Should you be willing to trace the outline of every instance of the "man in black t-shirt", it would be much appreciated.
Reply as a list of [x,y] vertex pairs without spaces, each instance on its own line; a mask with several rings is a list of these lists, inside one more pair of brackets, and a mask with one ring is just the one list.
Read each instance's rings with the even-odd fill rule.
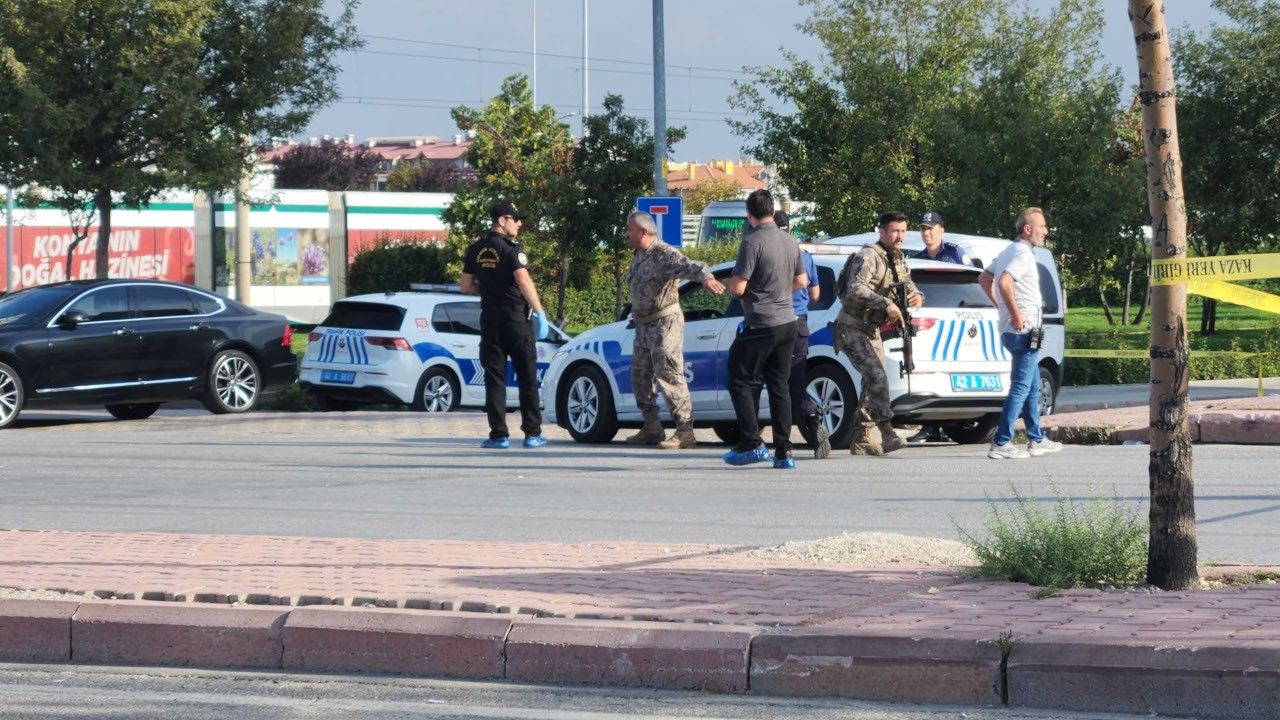
[[[460,284],[462,293],[481,295],[481,319],[480,361],[484,371],[486,397],[485,408],[490,428],[489,438],[482,442],[482,447],[502,449],[510,446],[506,417],[506,366],[509,357],[516,376],[522,420],[521,428],[525,434],[524,447],[535,448],[547,444],[541,433],[541,414],[536,366],[536,340],[544,338],[548,327],[542,305],[528,271],[528,260],[516,239],[525,215],[507,200],[500,200],[491,207],[492,230],[469,246],[465,254]],[[531,313],[539,328],[537,339],[530,323]]]

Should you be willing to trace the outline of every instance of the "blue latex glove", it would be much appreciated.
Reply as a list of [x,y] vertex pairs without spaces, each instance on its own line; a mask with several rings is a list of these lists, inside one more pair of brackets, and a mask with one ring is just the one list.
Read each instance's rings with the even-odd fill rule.
[[550,325],[544,312],[533,312],[532,317],[534,325],[535,335],[537,340],[544,340],[548,338],[550,334]]

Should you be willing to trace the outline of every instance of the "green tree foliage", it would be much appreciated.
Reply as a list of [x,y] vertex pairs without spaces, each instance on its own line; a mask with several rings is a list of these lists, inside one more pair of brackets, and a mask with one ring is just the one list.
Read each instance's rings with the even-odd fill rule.
[[337,19],[325,15],[325,0],[0,0],[0,139],[0,176],[45,187],[60,206],[88,199],[98,216],[97,276],[105,277],[112,205],[143,206],[166,187],[218,190],[231,188],[257,158],[246,138],[288,135],[300,131],[315,111],[335,99],[336,52],[358,46],[351,15],[358,0],[341,0]]
[[347,281],[347,292],[349,296],[392,291],[409,291],[411,283],[457,283],[458,276],[450,271],[450,264],[454,258],[447,248],[427,243],[394,243],[386,237],[380,238],[376,246],[357,254],[348,272]]
[[316,145],[299,145],[284,153],[276,162],[276,187],[284,189],[313,189],[333,191],[370,190],[383,160],[380,155],[366,148],[350,145],[344,142],[329,141]]
[[[1178,82],[1178,134],[1183,163],[1182,174],[1188,206],[1188,241],[1197,256],[1273,251],[1276,243],[1276,219],[1280,214],[1280,114],[1276,99],[1280,81],[1280,3],[1275,0],[1215,0],[1214,7],[1229,19],[1227,24],[1196,32],[1190,29],[1173,37],[1173,56]],[[1214,303],[1206,302],[1201,331],[1214,331]]]
[[552,106],[534,107],[526,78],[518,74],[505,79],[498,94],[481,110],[460,106],[450,113],[460,129],[475,132],[475,138],[467,153],[468,164],[476,171],[477,182],[459,188],[451,205],[444,211],[443,219],[451,229],[448,241],[460,258],[466,246],[490,227],[489,209],[497,198],[508,198],[527,215],[520,238],[525,252],[530,258],[533,277],[541,287],[545,278],[554,277],[558,268],[558,244],[553,225],[544,219],[555,205],[560,184],[556,179],[572,170],[574,145],[567,126],[557,121]]
[[425,161],[419,164],[404,162],[397,164],[393,171],[388,175],[384,190],[390,192],[428,192],[455,193],[465,184],[473,183],[475,179],[473,174],[451,166],[446,163]]
[[682,193],[685,213],[690,215],[699,214],[712,202],[734,200],[742,189],[738,184],[730,180],[722,178],[710,178],[699,182]]
[[[554,218],[560,243],[560,260],[558,290],[558,322],[564,323],[566,289],[570,282],[581,289],[601,267],[586,261],[597,247],[603,250],[605,263],[614,280],[614,317],[620,313],[623,303],[622,284],[623,268],[629,264],[630,254],[625,236],[626,216],[634,210],[636,198],[652,192],[653,136],[644,120],[624,113],[624,100],[618,95],[606,95],[603,113],[590,116],[586,121],[585,135],[574,151],[572,172],[559,178]],[[684,128],[670,128],[667,136],[668,148],[684,137]]]
[[[800,28],[822,43],[825,59],[820,66],[790,58],[791,67],[755,69],[755,82],[741,85],[733,104],[756,115],[735,125],[752,155],[776,166],[795,199],[815,201],[814,225],[832,234],[865,231],[882,210],[941,211],[953,231],[1012,237],[1015,214],[1028,204],[1045,207],[1065,268],[1089,286],[1103,286],[1114,272],[1119,237],[1144,223],[1141,166],[1131,147],[1117,153],[1121,115],[1119,74],[1104,68],[1096,50],[1102,27],[1101,0],[1062,0],[1046,18],[1025,7],[1016,10],[997,0],[804,0],[813,14]],[[770,109],[767,94],[796,110]]]

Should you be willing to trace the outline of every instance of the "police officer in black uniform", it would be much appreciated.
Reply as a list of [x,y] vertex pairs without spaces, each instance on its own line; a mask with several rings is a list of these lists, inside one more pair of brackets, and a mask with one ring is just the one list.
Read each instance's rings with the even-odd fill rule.
[[[513,365],[519,391],[519,402],[522,419],[521,428],[525,434],[524,447],[535,448],[547,444],[540,431],[542,422],[536,368],[536,340],[546,336],[547,323],[543,308],[528,270],[528,260],[516,239],[525,215],[506,199],[497,201],[491,208],[492,229],[483,237],[469,246],[465,254],[460,284],[462,293],[481,295],[481,320],[480,361],[484,371],[486,396],[485,408],[490,428],[489,438],[481,443],[484,448],[508,448],[510,444],[506,418],[506,365],[509,357]],[[536,339],[530,319],[538,326]]]

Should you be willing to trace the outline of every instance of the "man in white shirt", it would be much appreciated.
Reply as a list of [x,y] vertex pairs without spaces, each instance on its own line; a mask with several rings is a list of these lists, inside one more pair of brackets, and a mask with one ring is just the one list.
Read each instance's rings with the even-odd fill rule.
[[[1044,246],[1048,230],[1043,210],[1030,206],[1020,213],[1015,224],[1017,236],[979,276],[980,285],[998,308],[1002,345],[1011,357],[1010,389],[1003,405],[994,441],[988,453],[991,459],[1020,459],[1061,451],[1062,444],[1045,437],[1039,421],[1039,399],[1038,338],[1042,339],[1041,311],[1042,303],[1038,269],[1034,254],[1035,248]],[[1012,444],[1014,424],[1019,417],[1023,419],[1029,441],[1026,451]]]

